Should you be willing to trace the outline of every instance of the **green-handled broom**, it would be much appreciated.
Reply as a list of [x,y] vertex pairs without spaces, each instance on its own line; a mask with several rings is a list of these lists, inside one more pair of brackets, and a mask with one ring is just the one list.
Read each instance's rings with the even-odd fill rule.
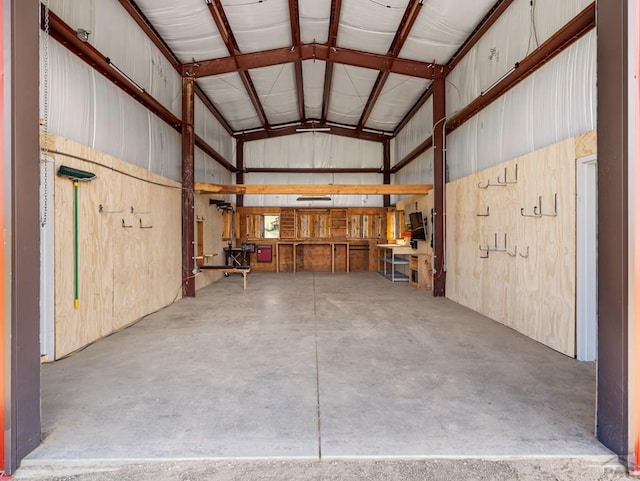
[[73,181],[74,191],[74,278],[74,307],[76,310],[79,306],[79,285],[78,252],[79,248],[78,233],[78,183],[81,181],[90,181],[96,178],[96,175],[90,172],[85,171],[62,165],[59,168],[57,173],[59,176],[68,178]]

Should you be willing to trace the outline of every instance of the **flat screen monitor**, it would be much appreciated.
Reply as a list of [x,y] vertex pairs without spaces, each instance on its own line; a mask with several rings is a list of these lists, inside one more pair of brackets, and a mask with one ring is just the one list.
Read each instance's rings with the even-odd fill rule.
[[423,217],[421,212],[414,212],[410,214],[410,218],[411,232],[412,234],[411,239],[426,240],[426,234],[423,221]]

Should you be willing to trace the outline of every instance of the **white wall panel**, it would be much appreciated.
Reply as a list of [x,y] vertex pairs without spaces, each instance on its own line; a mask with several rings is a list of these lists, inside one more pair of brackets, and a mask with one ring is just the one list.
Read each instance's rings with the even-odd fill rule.
[[[394,175],[392,181],[393,184],[433,184],[434,180],[433,176],[434,156],[434,150],[431,148],[422,154],[409,164]],[[403,196],[393,195],[390,201],[394,204],[399,200],[401,200],[411,196]]]
[[532,7],[528,0],[517,0],[511,5],[448,76],[447,95],[447,115],[451,116],[456,112],[462,109],[511,69],[519,62],[590,4],[591,0],[535,0],[534,21],[532,21]]
[[50,10],[59,16],[74,29],[81,28],[91,31],[88,42],[109,59],[122,71],[163,105],[177,116],[181,116],[181,80],[180,76],[120,4],[117,0],[55,0],[50,2]]
[[322,43],[326,43],[328,39],[329,22],[331,5],[331,0],[299,0],[299,13],[300,19],[301,41],[304,43],[310,43],[315,42]]
[[448,136],[447,143],[447,160],[450,171],[450,179],[454,180],[474,172],[596,128],[596,34],[595,30],[586,35]]
[[228,185],[234,183],[232,174],[226,169],[206,155],[203,151],[196,147],[195,152],[195,182],[201,182]]
[[59,135],[175,180],[180,179],[180,137],[177,132],[116,86],[56,41],[49,39],[49,132]]
[[[248,207],[255,206],[281,206],[304,207],[383,207],[383,198],[379,195],[333,195],[331,201],[297,201],[297,195],[244,195],[244,205]],[[327,184],[331,183],[342,184],[382,184],[382,174],[274,174],[250,173],[245,175],[245,184]]]
[[201,100],[196,95],[195,100],[195,123],[194,128],[196,134],[205,140],[208,144],[228,161],[235,165],[235,141],[207,108]]
[[290,168],[301,167],[324,168],[365,168],[369,167],[381,168],[383,163],[383,150],[382,143],[354,139],[327,134],[310,132],[290,136],[247,142],[244,147],[244,161],[245,167],[283,167]]
[[396,138],[394,155],[396,163],[400,161],[417,146],[427,138],[432,135],[433,125],[433,99],[430,97],[412,118],[408,123],[399,133]]

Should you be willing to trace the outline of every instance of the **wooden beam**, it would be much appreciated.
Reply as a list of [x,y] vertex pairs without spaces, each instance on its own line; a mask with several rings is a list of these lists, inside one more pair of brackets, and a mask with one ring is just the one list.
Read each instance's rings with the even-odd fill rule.
[[343,174],[348,173],[358,173],[362,174],[367,173],[375,173],[379,174],[383,173],[381,168],[357,168],[359,167],[351,168],[307,168],[271,167],[267,168],[253,167],[243,169],[245,173],[333,173]]
[[195,252],[194,216],[195,202],[193,191],[195,176],[195,169],[194,154],[195,144],[194,121],[195,117],[194,98],[194,79],[186,76],[182,81],[182,116],[183,120],[182,137],[182,254],[182,292],[184,297],[195,297],[195,280],[192,274]]
[[432,185],[424,184],[393,184],[389,185],[379,184],[261,184],[227,185],[200,183],[196,183],[194,188],[196,192],[215,194],[233,194],[250,195],[254,194],[289,195],[412,195],[424,195],[432,189]]
[[595,27],[595,2],[593,2],[529,55],[516,65],[513,70],[500,81],[486,90],[478,97],[447,122],[447,134],[451,133],[461,125],[541,67]]
[[343,64],[430,80],[447,74],[450,69],[446,66],[401,58],[394,58],[387,54],[379,54],[339,47],[330,48],[327,44],[309,43],[300,45],[300,48],[291,50],[291,47],[283,47],[264,51],[248,53],[239,53],[233,56],[187,63],[181,66],[183,75],[193,76],[197,78],[265,67],[306,60],[319,60],[332,63]]

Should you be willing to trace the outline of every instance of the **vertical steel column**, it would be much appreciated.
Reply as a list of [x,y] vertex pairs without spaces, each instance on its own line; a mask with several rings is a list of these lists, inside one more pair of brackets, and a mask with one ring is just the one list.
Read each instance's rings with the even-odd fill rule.
[[[237,170],[236,177],[236,184],[240,185],[244,183],[244,144],[245,142],[241,140],[237,140],[236,149],[236,166]],[[236,194],[236,207],[243,207],[243,202],[244,196],[240,194]]]
[[445,258],[445,171],[445,123],[446,115],[445,92],[445,77],[439,77],[433,81],[433,122],[434,168],[434,244],[433,248],[434,256],[433,265],[434,269],[433,292],[434,297],[444,296],[446,283]]
[[627,82],[628,65],[627,24],[627,2],[606,0],[597,2],[597,42],[598,118],[597,122],[598,138],[598,357],[597,435],[600,441],[626,461],[629,453],[628,430],[628,270],[628,122],[629,116]]
[[23,458],[39,445],[41,436],[40,409],[39,277],[39,251],[40,247],[39,200],[40,159],[38,114],[39,64],[39,2],[35,0],[4,0],[2,4],[5,35],[4,53],[9,55],[4,64],[3,116],[4,120],[3,145],[3,188],[5,196],[5,229],[4,242],[11,246],[10,273],[5,278],[11,293],[4,301],[11,311],[5,310],[5,320],[10,311],[10,341],[9,370],[4,373],[11,394],[4,413],[11,413],[4,429],[10,431],[8,445],[5,437],[5,447],[9,452],[5,459],[5,472],[14,472]]
[[193,271],[195,251],[194,239],[194,215],[195,201],[194,184],[195,178],[194,159],[195,141],[194,122],[195,118],[194,95],[194,77],[183,77],[182,84],[182,212],[182,261],[183,297],[195,297],[195,282]]
[[[390,139],[386,139],[383,143],[383,184],[389,185],[391,182],[391,173],[390,169],[391,157],[391,149],[390,145],[391,143]],[[383,195],[383,207],[391,207],[391,195]]]

